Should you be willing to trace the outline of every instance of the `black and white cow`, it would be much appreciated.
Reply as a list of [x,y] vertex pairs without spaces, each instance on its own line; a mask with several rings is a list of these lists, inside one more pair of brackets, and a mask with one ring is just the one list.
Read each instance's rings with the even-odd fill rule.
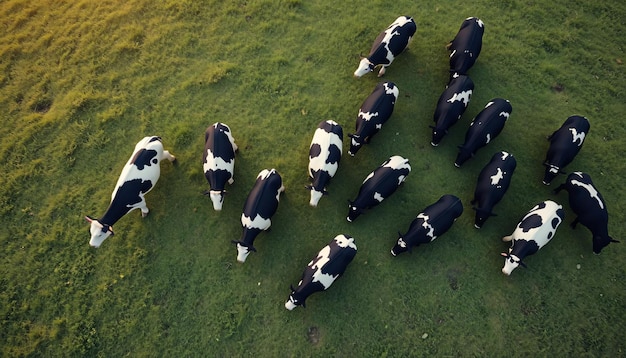
[[455,38],[447,45],[447,49],[451,51],[450,58],[450,73],[467,74],[468,70],[473,66],[481,51],[482,45],[482,41],[484,30],[484,24],[480,19],[473,17],[468,17],[462,24]]
[[281,193],[285,190],[281,177],[275,169],[264,169],[258,175],[255,184],[251,190],[245,202],[241,218],[241,222],[243,229],[241,241],[232,241],[237,247],[238,254],[237,260],[243,264],[251,251],[256,251],[253,245],[255,239],[260,232],[270,229],[271,225],[271,218],[277,210]]
[[434,115],[435,126],[431,126],[432,130],[432,137],[431,146],[438,146],[443,137],[448,133],[448,129],[458,122],[470,102],[472,93],[474,89],[474,82],[466,75],[455,74],[439,98]]
[[391,250],[391,254],[394,256],[407,251],[411,252],[413,247],[432,242],[438,237],[442,235],[449,230],[454,222],[463,213],[463,206],[461,200],[457,197],[453,195],[444,195],[436,202],[426,207],[412,222],[406,234],[402,235],[399,231],[398,234],[399,237],[396,244]]
[[322,195],[328,194],[326,187],[336,172],[342,155],[343,131],[341,126],[333,120],[328,120],[320,123],[314,134],[309,151],[309,160],[308,173],[313,182],[305,188],[311,190],[310,206],[316,207]]
[[384,31],[380,33],[374,42],[368,56],[362,58],[357,69],[354,73],[354,77],[361,77],[366,74],[373,71],[376,66],[381,66],[378,75],[380,78],[385,72],[387,67],[392,63],[396,56],[403,52],[409,44],[417,28],[415,21],[410,17],[404,16],[400,16]]
[[139,141],[135,147],[133,153],[123,169],[112,194],[110,204],[103,216],[97,219],[88,216],[84,217],[90,224],[90,245],[97,248],[110,236],[114,234],[112,226],[127,213],[138,208],[141,210],[142,217],[146,216],[149,212],[144,196],[154,187],[160,176],[160,162],[164,159],[174,162],[176,158],[164,149],[160,137],[156,136],[148,136]]
[[587,135],[590,129],[590,124],[586,117],[574,115],[568,118],[559,129],[552,133],[548,138],[550,145],[544,163],[546,167],[543,182],[546,186],[559,174],[566,174],[561,170],[573,160],[580,150]]
[[393,112],[396,101],[399,95],[399,88],[392,82],[380,82],[366,99],[361,106],[356,121],[356,133],[347,135],[351,138],[350,147],[348,153],[353,157],[363,144],[368,144],[372,138],[382,127],[385,122],[389,119]]
[[507,276],[511,274],[514,269],[521,265],[525,268],[524,258],[534,254],[545,245],[553,238],[558,227],[563,220],[565,215],[562,206],[553,201],[548,200],[540,203],[531,209],[522,219],[518,224],[514,232],[510,236],[502,237],[503,242],[513,242],[507,253],[500,254],[505,257],[505,263],[502,272]]
[[554,191],[555,194],[564,189],[569,193],[569,205],[577,216],[570,226],[574,228],[579,222],[588,228],[592,232],[593,252],[600,255],[601,250],[612,242],[617,243],[608,233],[608,211],[603,197],[594,185],[589,174],[580,172],[575,172],[568,175],[566,182],[558,187]]
[[487,145],[492,140],[500,134],[504,127],[512,111],[512,107],[509,101],[501,98],[496,98],[491,100],[479,114],[475,117],[465,135],[465,143],[459,147],[459,152],[455,161],[455,166],[460,167],[466,161],[475,154],[477,150]]
[[234,173],[235,153],[238,148],[235,142],[229,127],[225,124],[218,122],[208,127],[205,132],[205,145],[203,155],[203,169],[205,177],[210,186],[210,191],[206,191],[204,195],[210,195],[213,204],[214,210],[218,211],[222,209],[222,206],[226,192],[225,187],[226,183],[231,184],[234,182],[233,177]]
[[347,219],[350,223],[354,220],[367,209],[371,208],[377,205],[396,191],[396,190],[406,179],[411,170],[409,160],[397,155],[391,157],[383,163],[366,177],[361,186],[357,198],[353,201],[349,201],[349,212]]
[[313,258],[308,264],[302,275],[297,288],[291,287],[291,293],[285,304],[285,308],[292,311],[296,306],[301,306],[305,307],[305,301],[313,293],[326,290],[332,285],[334,281],[344,273],[347,267],[356,255],[357,248],[352,237],[347,235],[338,235]]
[[512,154],[502,151],[494,154],[490,161],[481,171],[478,177],[473,199],[471,203],[476,212],[474,225],[477,229],[481,228],[488,218],[495,215],[492,211],[494,207],[503,197],[510,185],[511,179],[517,164],[515,159]]

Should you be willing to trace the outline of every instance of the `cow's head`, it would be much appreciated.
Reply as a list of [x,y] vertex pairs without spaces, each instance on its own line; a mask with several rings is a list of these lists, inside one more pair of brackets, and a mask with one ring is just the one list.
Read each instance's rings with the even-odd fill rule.
[[618,243],[621,241],[615,240],[609,236],[604,236],[604,237],[597,235],[593,237],[593,252],[596,254],[600,254],[603,248],[607,246],[611,243]]
[[502,273],[508,276],[511,274],[514,269],[521,265],[521,266],[525,268],[527,267],[525,263],[520,260],[516,255],[512,255],[509,253],[501,253],[501,256],[505,257],[505,261],[504,266],[502,269]]
[[401,234],[401,233],[398,232],[398,239],[396,245],[391,249],[391,253],[394,257],[401,253],[407,252],[407,251],[411,252],[411,247],[409,247],[407,243],[404,240]]
[[459,152],[454,163],[454,165],[458,168],[460,168],[462,164],[473,156],[474,154],[472,151],[463,146],[458,146],[459,150]]
[[285,303],[285,308],[291,311],[292,310],[298,306],[302,306],[302,307],[306,308],[305,301],[305,299],[300,299],[296,297],[298,296],[295,289],[292,284],[290,287],[291,291],[291,295],[290,293],[288,300]]
[[237,255],[237,261],[241,263],[245,262],[251,251],[256,252],[256,249],[252,246],[247,246],[241,241],[237,241],[233,240],[232,243],[236,245],[238,254]]
[[221,211],[224,199],[227,192],[226,190],[209,190],[211,191],[206,191],[205,190],[204,195],[209,195],[211,200],[213,204],[213,207],[215,211]]
[[359,135],[353,134],[348,134],[348,137],[351,138],[350,143],[350,147],[348,151],[349,156],[354,156],[358,151],[364,142],[364,141]]
[[551,181],[559,175],[557,174],[567,174],[558,168],[560,167],[545,162],[544,164],[546,167],[543,181],[542,181],[544,185],[550,185]]
[[475,228],[480,229],[482,226],[490,216],[498,216],[490,211],[473,206],[472,209],[476,211],[475,218],[475,225],[474,223]]
[[354,206],[352,201],[349,201],[349,212],[347,217],[347,221],[350,222],[352,222],[359,216],[364,212],[364,210],[355,206]]
[[89,216],[85,216],[85,219],[91,224],[89,229],[91,237],[89,242],[90,246],[97,248],[110,236],[114,234],[112,226],[100,223],[97,219],[94,219]]
[[328,195],[327,189],[323,189],[320,191],[316,189],[311,185],[306,185],[305,188],[311,191],[310,205],[316,208],[319,202],[319,201],[323,195]]
[[354,73],[354,76],[358,78],[362,77],[364,75],[373,71],[375,66],[369,59],[365,57],[361,57],[361,59],[358,67]]
[[431,145],[434,147],[438,146],[441,141],[443,138],[448,132],[447,130],[442,130],[437,128],[433,126],[429,126],[432,130],[432,136]]

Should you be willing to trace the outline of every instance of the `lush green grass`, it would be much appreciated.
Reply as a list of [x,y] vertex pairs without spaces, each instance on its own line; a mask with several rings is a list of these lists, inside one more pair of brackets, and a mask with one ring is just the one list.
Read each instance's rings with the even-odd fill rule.
[[[590,232],[561,225],[553,242],[527,261],[530,268],[504,278],[500,253],[508,247],[498,239],[512,231],[519,218],[537,202],[550,198],[564,205],[568,222],[574,218],[564,193],[554,197],[541,182],[548,135],[573,113],[587,116],[592,126],[581,153],[567,169],[587,171],[605,196],[610,212],[609,230],[616,239],[625,239],[626,201],[623,185],[625,144],[624,113],[626,3],[616,1],[472,2],[357,1],[344,4],[318,1],[69,1],[0,1],[0,161],[0,243],[0,355],[7,356],[583,356],[615,357],[625,355],[626,299],[624,244],[611,245],[599,256],[592,255]],[[399,15],[414,16],[419,28],[408,52],[400,55],[384,77],[400,86],[400,97],[393,116],[376,138],[353,158],[345,157],[319,208],[309,208],[306,173],[308,146],[317,123],[334,118],[350,133],[360,104],[379,80],[374,76],[351,78],[361,53],[366,53],[376,35]],[[179,166],[163,163],[161,181],[147,197],[151,213],[145,220],[135,211],[115,224],[116,234],[96,250],[89,247],[85,215],[102,215],[121,169],[140,137],[161,135],[166,148],[179,158]],[[445,46],[467,16],[479,16],[486,24],[483,51],[470,74],[477,87],[466,115],[435,150],[429,144],[433,109],[449,75]],[[310,258],[339,232],[355,236],[359,252],[344,276],[329,291],[311,296],[307,308],[288,313],[282,305]],[[239,238],[241,208],[259,170],[271,166],[281,171],[287,190],[274,217],[272,231],[259,235],[256,252],[241,266],[230,240]],[[234,184],[221,212],[214,212],[208,198],[199,194],[207,188],[200,164],[204,128],[218,120],[230,124],[239,147]],[[463,198],[466,210],[450,231],[436,241],[395,259],[389,253],[398,231],[404,231],[417,213],[447,192]],[[497,150],[509,150],[519,160],[511,188],[483,229],[475,230],[469,204],[479,170]],[[365,175],[394,153],[410,158],[413,170],[404,186],[387,201],[349,225],[346,200],[354,198]],[[458,170],[452,164],[470,120],[495,96],[510,99],[514,111],[502,134]]]

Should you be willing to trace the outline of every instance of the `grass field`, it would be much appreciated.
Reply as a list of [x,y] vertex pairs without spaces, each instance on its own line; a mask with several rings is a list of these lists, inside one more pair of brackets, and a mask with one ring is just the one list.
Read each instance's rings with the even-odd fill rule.
[[[548,136],[572,114],[585,115],[592,127],[577,158],[564,170],[588,172],[606,199],[610,214],[609,231],[615,239],[626,240],[625,139],[624,112],[626,4],[622,1],[406,1],[364,1],[342,2],[286,0],[50,1],[4,0],[0,2],[0,244],[0,356],[154,357],[315,356],[361,357],[451,356],[626,357],[626,243],[612,244],[598,256],[592,254],[590,232],[582,226],[573,231],[568,225],[574,218],[565,192],[552,196],[551,189],[565,180],[561,175],[549,188],[541,184]],[[318,122],[332,118],[352,133],[359,106],[380,79],[371,74],[359,79],[352,78],[361,53],[367,53],[375,37],[399,15],[413,15],[419,28],[407,52],[398,57],[383,78],[396,83],[401,92],[392,117],[373,141],[353,158],[346,155],[318,208],[308,206],[308,147]],[[103,215],[117,179],[136,142],[146,135],[159,135],[179,164],[163,163],[160,181],[146,198],[151,212],[144,220],[136,210],[115,224],[115,234],[98,249],[89,248],[88,226],[82,217]],[[432,114],[448,79],[448,53],[444,48],[467,16],[481,17],[485,24],[483,51],[469,74],[477,86],[466,114],[435,149],[429,145]],[[567,214],[553,241],[507,278],[501,272],[506,245],[500,238],[511,233],[521,216],[538,202],[552,198],[564,206]],[[246,264],[236,263],[236,248],[229,242],[241,236],[240,211],[259,170],[274,167],[281,173],[286,189],[269,233],[261,233]],[[305,307],[289,312],[282,305],[310,259],[340,232],[355,237],[359,252],[347,271],[328,291],[310,296]],[[240,150],[235,163],[235,181],[220,213],[212,210],[201,162],[205,127],[220,120],[230,126]],[[448,233],[431,243],[395,258],[388,254],[400,231],[405,232],[414,216],[445,193],[461,197],[466,209]],[[473,229],[474,212],[469,204],[478,174],[496,150],[512,152],[518,163],[509,191],[481,230]],[[395,194],[351,224],[346,221],[348,199],[354,199],[364,177],[392,154],[409,158],[413,171]],[[495,96],[509,99],[514,109],[503,133],[459,169],[452,165],[471,119]]]

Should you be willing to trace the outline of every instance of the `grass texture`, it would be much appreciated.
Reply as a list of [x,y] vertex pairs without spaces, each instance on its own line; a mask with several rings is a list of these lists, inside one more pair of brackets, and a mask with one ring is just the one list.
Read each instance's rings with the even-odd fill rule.
[[[0,228],[0,355],[8,357],[53,356],[135,357],[330,356],[545,356],[610,357],[625,356],[626,302],[624,243],[609,245],[599,257],[592,254],[590,232],[582,226],[573,231],[567,224],[574,219],[565,193],[554,195],[541,183],[548,136],[573,113],[588,117],[592,128],[580,153],[565,170],[589,172],[608,203],[611,235],[626,241],[624,105],[626,3],[618,1],[395,1],[336,2],[287,0],[41,1],[0,0]],[[332,118],[352,133],[359,106],[379,80],[372,74],[359,79],[352,78],[361,54],[368,51],[374,38],[399,15],[413,15],[419,28],[408,50],[396,59],[383,79],[397,83],[401,93],[392,117],[375,138],[353,158],[346,155],[318,208],[308,206],[307,153],[317,123]],[[90,248],[85,214],[99,217],[105,210],[117,178],[135,143],[145,135],[159,135],[180,164],[163,163],[160,182],[146,198],[152,213],[143,220],[137,210],[115,224],[115,234],[98,249]],[[477,86],[467,112],[436,149],[429,146],[431,117],[448,77],[448,54],[444,47],[468,15],[485,21],[484,48],[470,74]],[[546,198],[562,203],[567,215],[554,240],[509,277],[502,276],[501,237],[511,233],[522,214]],[[258,236],[257,249],[242,266],[230,241],[239,238],[241,208],[259,170],[275,167],[282,174],[286,189],[269,232]],[[310,296],[306,308],[288,312],[282,305],[311,257],[340,232],[355,237],[359,252],[346,272],[328,291]],[[221,212],[214,212],[208,198],[200,194],[208,188],[201,167],[204,128],[217,121],[228,123],[240,148],[235,165],[235,182]],[[445,193],[461,197],[466,209],[448,233],[431,243],[394,259],[389,253],[399,231],[405,231],[413,217]],[[509,191],[481,231],[474,229],[470,201],[479,171],[498,150],[510,151],[519,161]],[[354,199],[365,176],[391,155],[401,155],[411,160],[412,172],[398,192],[351,224],[346,221],[348,199]],[[514,110],[501,135],[458,170],[452,164],[471,119],[494,97],[510,99]]]

